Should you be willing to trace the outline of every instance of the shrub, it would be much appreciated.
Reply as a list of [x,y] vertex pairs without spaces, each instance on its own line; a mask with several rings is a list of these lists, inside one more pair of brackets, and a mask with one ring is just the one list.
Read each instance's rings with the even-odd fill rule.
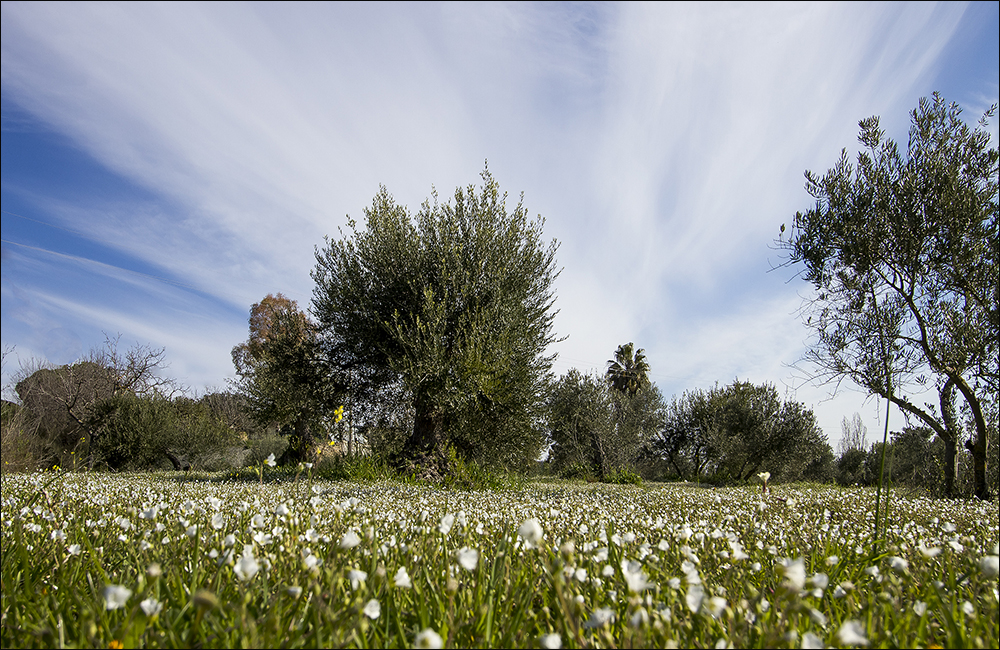
[[288,439],[275,432],[269,431],[259,436],[251,437],[245,442],[249,452],[245,457],[243,463],[245,467],[257,467],[272,454],[277,458],[281,457],[288,445]]
[[5,400],[2,404],[2,415],[0,415],[0,455],[3,461],[1,468],[3,472],[11,471],[20,472],[33,470],[41,466],[46,453],[44,448],[34,431],[29,413],[22,407],[14,403]]
[[558,475],[562,478],[572,480],[580,480],[589,481],[594,479],[594,474],[592,469],[589,464],[577,462],[568,465],[562,468]]
[[605,478],[605,483],[614,484],[624,484],[639,485],[643,482],[641,477],[631,469],[626,467],[617,467],[611,469]]

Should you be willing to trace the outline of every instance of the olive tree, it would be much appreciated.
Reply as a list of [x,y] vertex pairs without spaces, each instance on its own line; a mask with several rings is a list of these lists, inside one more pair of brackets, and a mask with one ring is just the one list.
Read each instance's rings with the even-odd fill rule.
[[349,233],[317,250],[312,311],[318,320],[330,358],[374,384],[401,381],[413,407],[413,427],[398,460],[432,477],[447,472],[447,447],[453,447],[468,458],[514,465],[535,461],[545,438],[540,425],[545,387],[553,358],[544,351],[552,342],[556,242],[542,242],[543,218],[529,219],[522,200],[510,211],[497,183],[485,169],[482,187],[457,188],[452,202],[440,203],[435,191],[414,216],[382,187],[365,213],[364,227],[349,219]]
[[[806,171],[806,190],[817,201],[810,211],[796,213],[789,237],[779,236],[778,245],[787,255],[787,263],[804,267],[803,276],[816,290],[806,310],[806,324],[816,333],[807,358],[819,378],[835,381],[849,379],[871,395],[879,395],[939,435],[946,444],[945,474],[948,493],[954,490],[958,444],[963,434],[956,409],[956,393],[976,433],[967,446],[973,455],[976,497],[990,498],[986,477],[989,411],[998,394],[1000,315],[997,148],[991,148],[986,122],[996,114],[993,106],[974,129],[961,120],[961,109],[935,94],[932,100],[922,99],[911,115],[908,146],[902,154],[894,141],[886,137],[876,116],[859,122],[862,149],[854,166],[844,150],[838,163],[823,176]],[[924,391],[929,384],[936,387],[940,406],[915,404],[908,395]]]
[[316,430],[324,425],[324,419],[335,418],[336,404],[343,393],[338,374],[331,371],[319,347],[316,325],[297,307],[297,303],[280,294],[276,296],[269,294],[260,302],[253,305],[250,312],[248,340],[233,348],[232,357],[238,376],[235,387],[247,400],[250,416],[262,425],[275,424],[288,429],[290,441],[282,461],[286,463],[311,462],[314,458]]
[[746,482],[760,471],[768,471],[775,479],[790,480],[832,478],[833,454],[812,410],[797,402],[781,400],[774,386],[767,384],[758,385],[737,380],[728,386],[687,392],[680,398],[675,397],[666,409],[663,427],[647,442],[650,452],[669,462],[678,476],[692,480],[705,476]]

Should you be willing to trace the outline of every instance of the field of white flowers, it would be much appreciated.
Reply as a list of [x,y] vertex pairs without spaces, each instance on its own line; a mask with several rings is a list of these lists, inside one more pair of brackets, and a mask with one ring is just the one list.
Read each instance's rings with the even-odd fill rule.
[[4,474],[2,484],[2,647],[827,647],[998,647],[998,517],[997,504],[891,496],[886,540],[873,543],[874,491],[802,485],[774,486],[767,496],[757,487],[711,489],[675,484],[637,487],[531,482],[522,491],[447,491],[386,481],[363,483],[313,481],[304,474],[294,481],[256,483],[169,474],[118,475],[52,473]]

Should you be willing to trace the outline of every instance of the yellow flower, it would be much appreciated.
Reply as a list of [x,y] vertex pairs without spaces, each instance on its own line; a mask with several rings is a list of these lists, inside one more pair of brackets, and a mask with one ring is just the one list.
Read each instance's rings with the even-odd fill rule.
[[124,648],[123,643],[118,640],[113,640],[109,643],[108,648],[112,650],[120,650]]

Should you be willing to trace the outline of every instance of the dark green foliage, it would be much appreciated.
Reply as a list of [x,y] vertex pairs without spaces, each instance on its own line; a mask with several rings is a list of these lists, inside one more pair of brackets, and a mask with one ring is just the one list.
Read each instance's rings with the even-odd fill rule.
[[144,399],[133,395],[122,395],[104,399],[96,406],[95,416],[101,420],[100,435],[95,437],[94,449],[101,464],[112,470],[119,470],[155,467],[162,461],[167,461],[166,448],[161,446],[161,442],[169,439],[175,426],[175,415],[168,400],[161,398]]
[[276,430],[272,429],[248,438],[245,443],[246,454],[241,465],[248,467],[259,468],[268,457],[273,455],[275,459],[282,458],[289,445],[289,437],[280,435]]
[[625,467],[616,467],[611,469],[605,479],[605,483],[616,484],[638,485],[642,484],[642,478],[634,471]]
[[811,460],[812,444],[820,440],[814,416],[799,403],[791,402],[782,403],[775,388],[767,384],[757,386],[750,383],[737,381],[730,385],[723,394],[721,407],[718,413],[711,444],[717,455],[717,471],[738,481],[746,481],[761,471],[770,471],[774,479],[795,480],[792,474]]
[[232,357],[239,379],[234,385],[246,401],[248,415],[260,426],[276,424],[289,441],[280,459],[280,463],[293,465],[314,461],[317,432],[327,433],[339,418],[338,408],[346,391],[343,375],[330,365],[322,350],[315,326],[297,304],[280,294],[276,296],[269,294],[259,303],[253,304],[250,314],[250,334],[247,341],[233,348]]
[[526,482],[523,471],[515,472],[494,464],[485,464],[474,461],[465,461],[452,446],[448,451],[450,472],[444,477],[443,486],[447,488],[469,491],[477,490],[508,491],[524,489]]
[[548,431],[552,443],[549,452],[549,464],[560,474],[567,472],[577,475],[599,475],[601,460],[597,448],[610,441],[614,427],[611,395],[606,382],[591,375],[586,375],[575,369],[571,370],[554,384],[548,399]]
[[91,433],[87,427],[93,416],[93,409],[97,402],[113,395],[108,369],[93,361],[81,361],[73,364],[52,368],[40,368],[16,383],[16,390],[22,406],[31,414],[30,424],[35,434],[51,455],[61,464],[65,464],[62,458],[72,450],[87,451],[86,444]]
[[551,445],[549,452],[549,464],[557,474],[569,478],[593,478],[608,481],[617,476],[637,476],[637,464],[646,441],[661,428],[663,421],[663,400],[658,388],[647,383],[631,393],[623,393],[612,387],[611,379],[582,374],[574,368],[557,381],[550,391],[547,403],[548,429]]
[[362,481],[391,480],[407,482],[407,477],[400,475],[385,459],[370,455],[332,455],[323,457],[312,471],[313,478],[327,480]]
[[703,475],[714,473],[715,451],[710,442],[714,439],[720,401],[717,387],[712,391],[694,390],[685,392],[681,397],[674,397],[666,409],[663,428],[649,441],[648,448],[650,454],[664,460],[668,463],[674,477],[699,481]]
[[576,462],[558,467],[558,476],[565,479],[590,481],[595,480],[594,472],[591,463]]
[[[973,130],[961,118],[961,109],[935,94],[933,100],[922,99],[911,115],[908,148],[903,154],[880,128],[877,116],[861,121],[859,139],[864,148],[853,166],[844,150],[838,163],[823,176],[806,172],[806,189],[816,201],[814,209],[796,214],[789,240],[779,238],[777,245],[788,253],[788,263],[804,265],[803,277],[817,290],[805,321],[816,333],[816,342],[807,356],[819,377],[832,381],[848,378],[869,393],[883,397],[941,437],[946,445],[946,491],[954,492],[957,445],[962,434],[953,415],[955,394],[960,394],[974,424],[973,458],[976,497],[989,498],[987,463],[989,407],[1000,390],[1000,203],[998,199],[998,154],[985,123],[995,112],[995,105]],[[931,379],[940,393],[941,411],[911,403],[907,393],[922,392]]]
[[172,381],[159,376],[158,371],[162,366],[164,351],[137,344],[122,354],[117,347],[119,339],[107,337],[104,348],[92,350],[86,358],[71,364],[52,368],[43,366],[24,370],[15,388],[23,406],[30,415],[26,424],[44,450],[42,456],[68,468],[85,459],[88,467],[93,468],[98,459],[97,451],[105,416],[110,412],[100,405],[108,399],[132,395],[155,396],[164,394],[173,389]]
[[837,460],[837,483],[844,486],[855,485],[870,485],[869,479],[866,475],[866,460],[868,455],[866,451],[852,447],[845,450]]
[[649,386],[650,382],[647,375],[650,368],[642,349],[634,351],[634,343],[630,343],[619,346],[615,354],[615,359],[608,361],[608,368],[606,372],[606,377],[616,391],[629,396],[633,396],[641,390]]
[[162,468],[185,469],[218,469],[226,466],[225,452],[239,440],[222,419],[213,416],[209,407],[203,402],[184,397],[172,399],[157,395],[141,396],[125,394],[102,400],[95,409],[95,417],[101,422],[99,435],[95,437],[95,450],[101,466],[114,470],[129,470]]
[[934,432],[926,427],[907,427],[900,431],[891,433],[892,456],[891,473],[893,484],[924,488],[938,492],[935,488],[943,483],[943,466],[939,459],[943,450],[943,445],[935,440]]
[[446,448],[453,444],[462,458],[514,467],[531,464],[541,451],[540,409],[552,359],[544,351],[554,339],[552,332],[556,243],[542,243],[542,219],[530,220],[521,203],[508,213],[505,196],[488,171],[483,171],[483,188],[458,188],[451,203],[425,202],[414,218],[382,188],[366,211],[364,229],[350,221],[351,234],[317,251],[313,310],[321,326],[327,358],[339,368],[355,373],[360,392],[401,382],[413,408],[413,428],[400,453],[400,460],[448,473]]
[[804,481],[819,483],[831,483],[835,482],[837,475],[837,461],[832,449],[827,445],[817,445],[818,450],[802,471],[800,479]]
[[678,477],[690,480],[701,480],[707,476],[744,482],[763,471],[770,471],[773,481],[820,480],[832,478],[833,454],[811,410],[796,402],[782,402],[773,386],[736,381],[729,386],[705,391],[696,390],[674,399],[668,408],[663,428],[649,443],[650,452],[668,461]]
[[264,434],[265,428],[252,418],[249,413],[250,407],[245,396],[238,393],[226,391],[216,391],[206,394],[198,400],[207,407],[212,417],[223,423],[238,436],[244,439]]
[[239,440],[248,433],[241,428],[243,421],[231,395],[216,393],[198,400],[181,396],[170,398],[173,382],[158,375],[164,352],[138,345],[119,355],[116,339],[109,338],[104,349],[92,351],[86,359],[68,365],[25,371],[15,387],[22,402],[10,419],[4,414],[4,454],[15,451],[12,428],[17,427],[17,444],[30,450],[31,462],[21,468],[60,466],[66,468],[151,469],[161,467],[219,469],[239,463]]
[[623,393],[614,388],[611,392],[614,427],[613,435],[604,447],[609,468],[632,475],[636,475],[647,442],[663,428],[665,414],[665,404],[662,394],[653,383],[640,383],[638,390]]
[[[888,444],[885,477],[893,486],[914,489],[935,496],[945,496],[949,493],[945,475],[946,443],[928,427],[906,427],[899,431],[891,431]],[[853,447],[846,449],[837,459],[837,482],[842,485],[871,486],[877,484],[882,445],[880,441],[863,450]],[[972,459],[966,454],[958,465],[959,489],[970,493],[974,486]],[[991,435],[991,446],[988,451],[991,469],[997,457],[997,444]],[[988,477],[988,487],[994,492],[997,488],[997,475],[994,469]]]

